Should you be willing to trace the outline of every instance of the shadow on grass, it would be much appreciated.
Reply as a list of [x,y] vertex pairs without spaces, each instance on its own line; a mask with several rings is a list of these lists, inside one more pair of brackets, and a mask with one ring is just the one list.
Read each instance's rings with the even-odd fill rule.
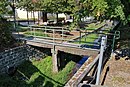
[[45,78],[43,76],[39,75],[34,81],[34,83],[33,81],[30,85],[34,87],[38,87],[43,85],[44,83]]
[[[60,87],[60,86],[63,87],[64,84],[62,84],[49,77],[44,74],[36,67],[31,63],[33,62],[25,61],[24,63],[19,66],[17,71],[15,75],[11,77],[10,77],[7,75],[1,75],[0,78],[0,87],[54,87],[56,85]],[[32,77],[33,75],[33,79]]]

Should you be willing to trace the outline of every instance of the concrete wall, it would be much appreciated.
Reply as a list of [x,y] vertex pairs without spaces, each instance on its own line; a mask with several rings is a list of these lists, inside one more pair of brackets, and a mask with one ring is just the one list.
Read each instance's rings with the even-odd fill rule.
[[10,67],[15,66],[16,67],[24,61],[27,60],[31,60],[29,59],[36,57],[34,58],[40,59],[38,58],[42,58],[47,55],[45,55],[45,54],[29,46],[25,45],[23,46],[17,47],[9,50],[3,51],[5,52],[0,53],[0,75],[2,73],[6,73],[8,68],[6,67]]

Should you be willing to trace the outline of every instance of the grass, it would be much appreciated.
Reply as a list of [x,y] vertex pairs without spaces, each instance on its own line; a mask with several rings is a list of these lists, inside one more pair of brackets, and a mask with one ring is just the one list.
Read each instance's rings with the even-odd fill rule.
[[102,23],[94,23],[88,24],[85,28],[81,29],[84,30],[86,29],[89,33],[90,32],[97,29],[101,27],[106,23],[104,22],[100,22]]
[[21,32],[25,32],[30,29],[28,28],[30,27],[26,27],[18,26],[18,31]]
[[31,36],[35,35],[36,36],[49,37],[49,35],[47,34],[45,34],[41,31],[34,31],[36,32],[32,31],[26,31],[24,34],[27,36]]
[[79,41],[73,42],[77,44],[79,44],[77,43],[84,44],[88,43],[93,42],[97,39],[98,35],[96,34],[89,34],[91,35],[87,35],[86,37],[81,38],[81,40]]
[[32,60],[34,61],[31,62],[27,61],[22,64],[19,66],[17,71],[18,71],[15,76],[11,77],[10,77],[6,75],[6,76],[4,75],[0,76],[0,87],[63,87],[64,84],[68,81],[69,77],[69,75],[71,71],[74,67],[75,66],[75,62],[70,61],[63,70],[62,70],[57,73],[53,73],[52,70],[52,58],[49,56],[39,61]]
[[[85,36],[82,38],[80,39],[82,40],[76,41],[73,43],[80,44],[78,43],[82,44],[86,44],[92,42],[94,42],[98,37],[98,35],[96,34],[90,34],[86,36]],[[105,23],[106,22],[102,22],[100,23],[96,24],[98,23],[93,23],[86,25],[88,26],[84,28],[89,30],[86,31],[88,32],[92,32],[92,31],[97,29],[104,25]]]
[[102,22],[97,24],[95,23],[88,24],[86,28],[91,29],[97,29],[104,25],[105,23],[106,22]]

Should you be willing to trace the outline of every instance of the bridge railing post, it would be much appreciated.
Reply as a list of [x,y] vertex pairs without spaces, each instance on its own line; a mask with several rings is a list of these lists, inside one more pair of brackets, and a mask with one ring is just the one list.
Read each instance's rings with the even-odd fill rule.
[[58,72],[58,57],[57,59],[58,50],[54,49],[51,49],[52,57],[53,68],[53,72],[56,73]]
[[32,32],[33,30],[32,26],[30,26],[31,35],[33,35]]
[[34,40],[36,40],[36,37],[35,28],[33,29],[34,33]]
[[102,38],[100,52],[99,60],[98,67],[97,76],[96,81],[96,85],[99,85],[100,81],[100,77],[102,68],[103,56],[104,51],[106,44],[106,37],[104,35]]
[[47,32],[46,30],[47,28],[45,25],[45,36]]

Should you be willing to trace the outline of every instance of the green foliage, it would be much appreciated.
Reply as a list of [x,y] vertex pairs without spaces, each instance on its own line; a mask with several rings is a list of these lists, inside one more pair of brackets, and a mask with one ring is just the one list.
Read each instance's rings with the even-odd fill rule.
[[3,87],[63,87],[63,86],[68,80],[68,73],[69,75],[71,71],[74,67],[75,63],[71,61],[68,63],[64,69],[55,74],[56,73],[52,73],[52,58],[49,56],[39,61],[32,60],[34,61],[31,62],[27,61],[22,64],[18,67],[18,71],[14,77],[4,76],[6,75],[0,76],[0,86]]
[[37,2],[32,2],[32,0],[20,0],[19,7],[26,9],[30,11],[35,10],[40,10],[52,13],[63,13],[72,14],[70,15],[74,16],[74,22],[73,27],[77,28],[78,26],[79,28],[80,19],[86,16],[94,16],[98,19],[101,20],[105,18],[110,19],[114,19],[112,18],[124,21],[128,21],[126,20],[130,11],[130,5],[129,7],[130,2],[129,2],[126,0],[34,0]]
[[126,49],[126,48],[130,49],[130,38],[129,40],[130,37],[130,33],[129,35],[130,29],[129,25],[125,25],[118,28],[120,29],[117,29],[121,32],[120,39],[118,41],[120,44],[120,49]]
[[6,0],[2,0],[1,2],[0,0],[0,16],[4,15],[2,14],[7,14],[8,10],[8,8],[5,8],[8,6],[8,2]]
[[130,15],[128,15],[127,19],[130,23]]
[[99,1],[95,0],[92,0],[92,6],[93,12],[92,13],[98,20],[102,20],[100,18],[105,15],[105,11],[106,13],[108,9],[108,5],[106,1],[104,0],[97,0]]
[[120,0],[116,0],[110,1],[112,0],[107,0],[107,2],[109,6],[109,8],[107,12],[107,16],[110,18],[116,18],[117,19],[118,17],[118,20],[125,20],[124,7]]
[[0,43],[0,49],[6,48],[13,44],[14,43],[14,39],[13,39],[11,31],[12,27],[12,24],[6,21],[6,19],[0,18],[0,38],[1,36]]
[[28,10],[29,11],[34,10],[35,6],[34,8],[34,3],[32,3],[32,0],[20,0],[17,6],[19,7],[17,8],[21,8],[22,10],[22,8]]

